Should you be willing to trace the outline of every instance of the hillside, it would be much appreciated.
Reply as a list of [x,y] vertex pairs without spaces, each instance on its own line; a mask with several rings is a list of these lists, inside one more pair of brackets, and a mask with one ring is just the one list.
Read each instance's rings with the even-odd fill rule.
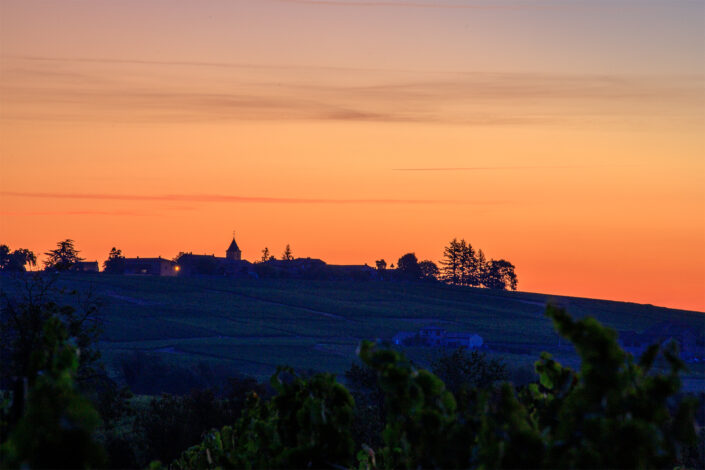
[[[268,377],[279,364],[287,364],[299,369],[341,373],[349,367],[360,339],[389,339],[399,331],[414,331],[427,326],[441,326],[450,331],[479,333],[487,343],[510,343],[525,349],[526,356],[514,355],[511,359],[530,364],[542,349],[556,349],[558,339],[543,312],[548,300],[567,308],[572,315],[579,317],[590,315],[616,330],[641,331],[667,318],[691,325],[695,332],[705,329],[705,314],[637,304],[519,292],[501,292],[436,284],[369,281],[235,280],[224,278],[175,278],[74,274],[62,274],[56,286],[83,291],[90,289],[101,299],[104,318],[104,330],[100,345],[111,373],[118,378],[123,374],[120,364],[134,360],[159,359],[162,363],[202,370],[205,363],[218,373],[254,375],[260,379]],[[422,363],[434,352],[425,348],[412,348],[408,353]],[[570,351],[557,351],[569,364],[572,360]],[[4,278],[3,285],[11,291],[11,282]],[[694,369],[697,378],[702,373]]]

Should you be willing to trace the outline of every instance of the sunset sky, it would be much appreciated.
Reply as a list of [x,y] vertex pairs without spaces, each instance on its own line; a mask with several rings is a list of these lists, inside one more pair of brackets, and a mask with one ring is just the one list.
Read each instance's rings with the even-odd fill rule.
[[295,256],[320,258],[330,263],[361,264],[384,258],[390,264],[411,250],[421,259],[439,260],[452,237],[464,238],[492,258],[506,258],[516,265],[520,290],[628,301],[705,311],[705,1],[691,0],[1,0],[0,13],[0,243],[44,253],[62,239],[72,238],[85,258],[102,262],[114,245],[127,255],[175,257],[180,251],[224,255],[234,229],[245,259],[256,260],[265,246],[278,256],[290,242]]

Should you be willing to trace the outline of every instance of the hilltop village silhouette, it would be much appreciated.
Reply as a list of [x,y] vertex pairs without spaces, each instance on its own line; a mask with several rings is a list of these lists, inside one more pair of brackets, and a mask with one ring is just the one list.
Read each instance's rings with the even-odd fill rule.
[[[112,256],[104,264],[103,273],[126,275],[181,276],[216,275],[239,278],[289,278],[312,279],[352,280],[376,279],[381,276],[379,270],[366,265],[330,265],[319,259],[309,258],[292,258],[288,245],[283,259],[278,259],[263,253],[262,260],[253,263],[242,259],[242,254],[234,235],[225,252],[225,257],[187,252],[182,252],[174,259],[160,257],[154,258]],[[77,261],[69,270],[74,272],[95,273],[101,272],[98,261]],[[395,271],[390,269],[388,275]]]
[[[387,269],[385,260],[378,260],[376,268],[365,265],[330,265],[319,259],[307,258],[293,258],[289,245],[280,259],[273,258],[266,247],[262,252],[261,259],[253,263],[242,259],[242,253],[233,235],[223,257],[182,252],[173,260],[160,257],[154,258],[129,258],[121,256],[120,250],[113,249],[101,272],[97,261],[77,261],[67,271],[90,273],[147,276],[220,276],[255,279],[268,278],[321,280],[378,280],[443,282],[435,277],[422,277],[410,276],[402,266],[402,259],[414,254],[409,253],[400,258],[397,268]],[[666,319],[643,332],[619,331],[619,344],[630,353],[640,355],[652,344],[663,344],[673,339],[679,344],[682,358],[687,362],[702,361],[702,340],[686,326]],[[483,338],[476,334],[467,332],[448,332],[440,326],[430,326],[414,332],[402,331],[397,333],[392,340],[397,345],[464,347],[471,349],[483,346]],[[524,349],[512,344],[496,343],[493,348],[507,352],[524,353]]]

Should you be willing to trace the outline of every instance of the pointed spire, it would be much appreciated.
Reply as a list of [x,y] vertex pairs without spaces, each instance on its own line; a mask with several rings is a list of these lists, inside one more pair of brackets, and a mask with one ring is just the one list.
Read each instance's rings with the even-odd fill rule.
[[227,248],[227,252],[237,251],[241,251],[240,250],[235,240],[235,233],[233,230],[233,236],[232,241],[228,249]]

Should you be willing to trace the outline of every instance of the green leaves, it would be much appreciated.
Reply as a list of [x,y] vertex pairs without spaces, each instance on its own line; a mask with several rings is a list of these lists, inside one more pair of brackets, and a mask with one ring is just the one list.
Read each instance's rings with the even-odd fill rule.
[[255,394],[249,396],[245,410],[233,427],[227,427],[209,432],[200,444],[189,449],[172,465],[178,469],[198,468],[319,468],[334,465],[351,466],[355,456],[350,429],[353,417],[354,402],[346,388],[336,382],[332,374],[318,374],[308,378],[299,377],[291,368],[280,367],[270,381],[277,394],[273,399],[263,404]]
[[51,318],[45,322],[42,347],[34,351],[32,359],[38,373],[28,394],[25,412],[0,449],[0,461],[9,468],[23,467],[36,468],[85,468],[102,465],[104,458],[103,449],[93,440],[93,432],[100,423],[100,417],[88,400],[81,395],[76,388],[74,380],[78,366],[77,350],[69,344],[66,330],[59,318]]
[[359,353],[361,360],[377,372],[380,386],[385,394],[387,414],[387,424],[383,432],[384,447],[380,451],[381,465],[386,468],[433,468],[453,466],[455,454],[451,450],[452,444],[460,429],[456,418],[456,403],[452,394],[445,389],[445,385],[437,376],[423,369],[417,369],[399,353],[389,350],[378,350],[371,342],[363,342]]

